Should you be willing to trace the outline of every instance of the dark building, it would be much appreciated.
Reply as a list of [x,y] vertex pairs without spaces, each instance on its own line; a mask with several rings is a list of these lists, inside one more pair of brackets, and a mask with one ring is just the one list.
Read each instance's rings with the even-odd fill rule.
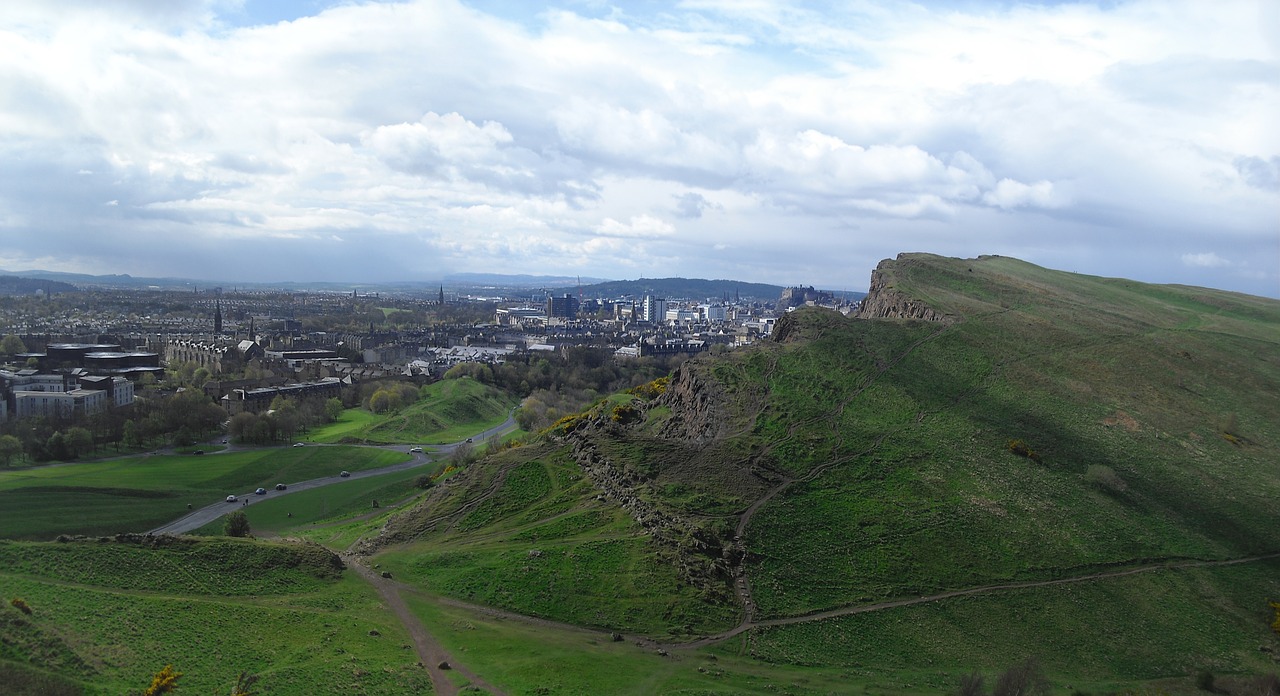
[[549,318],[554,317],[558,318],[575,319],[577,315],[579,306],[579,300],[575,297],[566,294],[560,297],[548,297],[546,303],[546,314]]

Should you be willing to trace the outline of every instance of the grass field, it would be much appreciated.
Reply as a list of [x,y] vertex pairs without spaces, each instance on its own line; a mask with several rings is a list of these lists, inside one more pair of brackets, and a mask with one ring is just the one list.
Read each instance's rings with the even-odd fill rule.
[[[234,540],[219,540],[146,550],[145,559],[133,545],[91,542],[78,544],[0,544],[0,551],[24,562],[0,569],[5,603],[0,608],[0,673],[25,679],[51,671],[84,694],[140,693],[154,673],[169,663],[182,673],[179,693],[227,693],[241,670],[260,675],[259,690],[270,694],[431,693],[430,680],[407,646],[410,639],[393,616],[385,612],[372,589],[362,581],[315,560],[326,554],[303,547]],[[92,557],[69,579],[62,571],[68,555]],[[29,616],[8,605],[12,597],[22,597],[33,610]],[[290,562],[293,553],[311,554],[313,561]],[[270,585],[264,585],[264,570],[270,571]]]
[[0,471],[0,537],[18,539],[50,539],[60,534],[107,534],[145,531],[185,514],[188,504],[199,507],[218,501],[230,493],[242,494],[258,488],[334,475],[342,470],[359,471],[391,465],[407,460],[407,454],[370,448],[336,446],[255,450],[202,456],[164,455]]
[[[240,509],[246,516],[254,533],[291,534],[307,530],[317,523],[326,523],[371,513],[383,508],[373,508],[372,503],[377,500],[380,506],[396,503],[422,491],[413,484],[419,477],[436,473],[443,467],[437,463],[430,463],[423,466],[376,476],[351,480],[260,501]],[[222,535],[224,522],[220,519],[194,532],[201,535]]]

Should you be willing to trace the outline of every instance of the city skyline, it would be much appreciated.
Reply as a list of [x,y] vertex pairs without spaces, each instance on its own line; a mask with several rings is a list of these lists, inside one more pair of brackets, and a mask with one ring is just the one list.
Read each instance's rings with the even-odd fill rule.
[[695,0],[650,3],[455,1],[368,2],[207,0],[159,4],[140,0],[115,3],[12,4],[0,9],[0,215],[0,268],[239,281],[428,281],[467,272],[578,275],[601,278],[692,277],[862,290],[877,262],[912,250],[962,257],[996,253],[1067,271],[1280,296],[1280,133],[1280,6],[1262,2],[843,3]]

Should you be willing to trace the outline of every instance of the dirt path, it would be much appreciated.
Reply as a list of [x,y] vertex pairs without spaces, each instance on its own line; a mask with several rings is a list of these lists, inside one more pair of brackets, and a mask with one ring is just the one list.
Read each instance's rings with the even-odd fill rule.
[[1115,578],[1162,570],[1181,570],[1190,568],[1227,566],[1272,559],[1280,557],[1280,552],[1235,559],[1215,561],[1187,561],[1146,566],[1119,571],[1106,572],[1061,579],[994,584],[945,592],[911,599],[891,600],[869,604],[845,607],[798,616],[743,623],[726,632],[687,643],[664,645],[670,649],[693,649],[716,644],[755,628],[791,625],[832,618],[920,604],[964,596],[1060,585]]
[[447,671],[453,671],[465,677],[472,685],[486,690],[496,696],[506,696],[504,692],[484,680],[463,666],[455,663],[441,645],[431,635],[418,617],[412,613],[401,595],[401,591],[413,589],[383,577],[378,573],[364,565],[359,559],[345,554],[341,557],[350,569],[354,570],[377,590],[387,606],[407,630],[414,643],[421,664],[427,669],[432,681],[434,693],[443,696],[455,696],[461,689],[450,680]]

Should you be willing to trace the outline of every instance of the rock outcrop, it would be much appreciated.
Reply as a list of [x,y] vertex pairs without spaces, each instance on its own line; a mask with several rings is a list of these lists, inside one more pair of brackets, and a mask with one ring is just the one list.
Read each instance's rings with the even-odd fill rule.
[[893,318],[942,322],[951,321],[953,318],[937,311],[920,300],[909,297],[892,286],[889,281],[887,266],[895,261],[885,260],[872,272],[869,293],[862,301],[856,316],[862,319]]

